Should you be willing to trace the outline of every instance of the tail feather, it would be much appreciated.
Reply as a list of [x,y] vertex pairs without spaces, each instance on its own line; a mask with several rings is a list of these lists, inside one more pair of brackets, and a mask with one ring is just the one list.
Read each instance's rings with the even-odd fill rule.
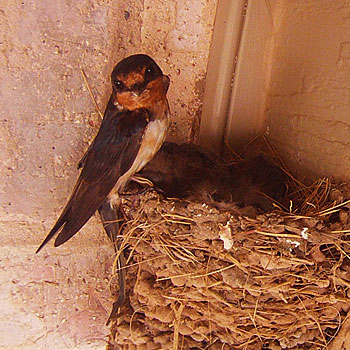
[[115,251],[118,252],[118,271],[119,293],[118,299],[113,303],[113,307],[109,317],[107,321],[107,325],[117,316],[119,308],[124,304],[126,298],[125,273],[125,261],[124,252],[125,251],[121,250],[120,243],[118,239],[118,235],[120,230],[120,221],[123,220],[122,208],[119,205],[118,208],[114,208],[108,200],[105,200],[102,204],[98,210],[103,224],[104,229],[110,239],[114,245]]
[[62,215],[58,220],[47,236],[38,248],[35,253],[39,253],[42,248],[49,242],[62,227],[62,226],[66,224],[66,215]]
[[62,245],[64,243],[77,233],[86,223],[99,207],[114,184],[112,182],[109,187],[104,188],[104,192],[101,193],[99,186],[88,186],[87,181],[78,180],[74,191],[61,215],[54,226],[36,252],[37,253],[53,238],[55,234],[58,234],[54,244],[55,247]]
[[86,218],[87,219],[76,221],[69,221],[68,219],[63,228],[59,233],[54,243],[54,246],[57,247],[61,245],[67,241],[77,233],[85,224],[90,218],[92,214],[91,215]]

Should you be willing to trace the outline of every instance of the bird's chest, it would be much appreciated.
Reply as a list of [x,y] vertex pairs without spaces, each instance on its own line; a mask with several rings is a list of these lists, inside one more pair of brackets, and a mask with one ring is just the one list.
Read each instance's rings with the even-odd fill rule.
[[151,121],[146,128],[139,150],[135,159],[132,165],[127,172],[120,177],[117,182],[115,186],[111,192],[110,196],[117,195],[120,190],[122,190],[131,177],[137,172],[139,171],[152,159],[159,149],[164,141],[169,122],[169,117],[167,113],[166,118],[158,119]]
[[168,126],[168,120],[169,119],[165,118],[161,120],[157,119],[149,123],[147,127],[138,153],[133,165],[136,169],[135,172],[139,171],[152,159],[161,146],[165,139],[166,133]]

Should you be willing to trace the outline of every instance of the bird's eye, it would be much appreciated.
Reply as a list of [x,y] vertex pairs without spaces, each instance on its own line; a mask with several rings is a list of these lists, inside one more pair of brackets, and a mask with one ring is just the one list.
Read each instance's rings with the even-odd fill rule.
[[147,67],[145,71],[145,80],[150,80],[156,76],[158,72],[155,66],[153,65],[151,65]]
[[114,80],[113,83],[115,87],[117,90],[121,90],[124,89],[125,86],[123,82],[119,80]]

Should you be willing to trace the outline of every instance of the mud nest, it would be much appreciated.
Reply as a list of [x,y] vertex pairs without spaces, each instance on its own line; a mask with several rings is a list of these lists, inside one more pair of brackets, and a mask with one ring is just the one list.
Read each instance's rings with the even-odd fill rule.
[[350,307],[350,243],[349,216],[350,202],[341,190],[330,187],[328,180],[321,180],[309,187],[299,187],[296,201],[291,201],[288,210],[275,209],[264,213],[251,213],[249,208],[240,208],[235,205],[212,202],[199,202],[180,199],[167,199],[153,190],[126,198],[124,204],[130,220],[124,226],[122,247],[128,252],[127,267],[128,302],[118,318],[113,321],[108,349],[311,349],[350,349],[350,324],[348,318]]

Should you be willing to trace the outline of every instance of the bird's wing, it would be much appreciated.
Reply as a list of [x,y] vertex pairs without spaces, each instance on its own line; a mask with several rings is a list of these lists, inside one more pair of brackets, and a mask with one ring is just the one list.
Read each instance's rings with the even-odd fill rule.
[[[104,125],[108,124],[110,119],[117,113],[116,108],[114,105],[114,101],[113,94],[112,94],[108,102],[107,106],[105,110],[103,119],[100,128],[101,130]],[[80,160],[77,165],[78,170],[84,167],[87,157],[94,145],[97,139],[97,134],[96,136],[92,143],[91,143],[81,159]],[[119,113],[122,114],[123,112]]]
[[147,125],[151,117],[149,113],[146,109],[140,109],[132,111],[117,112],[115,109],[109,110],[107,109],[99,131],[94,140],[85,157],[83,168],[70,198],[61,215],[54,226],[38,249],[37,252],[50,240],[59,232],[55,242],[55,246],[61,245],[73,236],[89,219],[100,206],[113,188],[120,176],[124,174],[132,165],[140,147],[143,135]]

